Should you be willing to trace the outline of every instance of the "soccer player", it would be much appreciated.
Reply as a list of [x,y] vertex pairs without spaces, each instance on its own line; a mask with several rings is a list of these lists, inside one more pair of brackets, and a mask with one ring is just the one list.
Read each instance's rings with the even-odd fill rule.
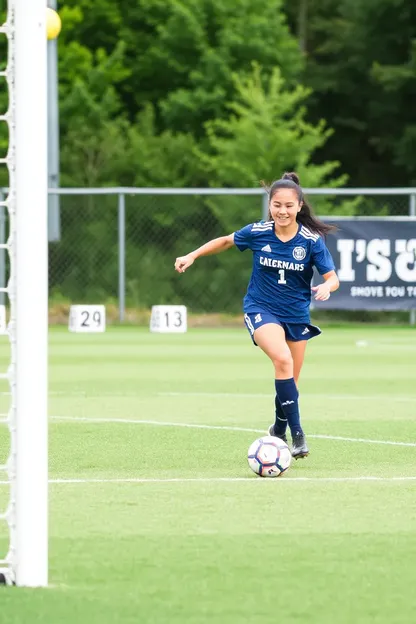
[[[253,253],[253,269],[244,301],[244,319],[254,344],[260,347],[271,360],[275,371],[275,421],[269,428],[268,433],[287,442],[286,429],[289,425],[292,439],[292,456],[296,459],[307,456],[309,451],[300,422],[297,385],[304,358],[307,340],[322,333],[320,329],[310,323],[311,289],[317,301],[326,301],[339,285],[333,260],[322,238],[334,228],[316,218],[304,196],[297,173],[285,173],[281,179],[274,182],[268,190],[269,210],[268,220],[250,224],[229,235],[213,239],[185,256],[176,258],[175,269],[180,273],[185,272],[199,257],[219,253],[235,245],[241,252],[250,249]],[[323,278],[323,282],[311,288],[314,265]]]

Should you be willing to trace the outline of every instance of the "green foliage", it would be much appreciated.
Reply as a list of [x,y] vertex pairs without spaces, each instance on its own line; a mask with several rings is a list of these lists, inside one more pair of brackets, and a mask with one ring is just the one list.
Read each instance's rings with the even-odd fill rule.
[[[179,59],[180,65],[177,69],[187,78],[162,99],[161,106],[164,122],[192,130],[196,135],[201,134],[203,122],[213,118],[221,118],[225,111],[224,104],[236,93],[232,77],[233,72],[245,73],[250,71],[251,61],[256,60],[269,74],[276,65],[281,67],[285,78],[293,82],[299,74],[301,67],[301,59],[295,41],[290,37],[281,8],[281,0],[273,0],[265,3],[261,0],[238,0],[232,3],[226,3],[221,0],[190,0],[172,3],[172,12],[160,29],[160,38],[164,43],[165,56],[164,61],[175,69]],[[184,50],[186,62],[181,64]],[[181,49],[178,54],[177,45],[178,41]],[[181,31],[181,38],[176,37]]]
[[[272,0],[265,5],[259,0],[238,0],[229,6],[221,0],[175,0],[167,4],[158,0],[126,0],[122,7],[107,0],[67,0],[61,12],[64,27],[59,42],[60,101],[63,181],[72,185],[126,184],[131,185],[207,186],[210,182],[195,160],[194,147],[198,142],[204,150],[205,137],[204,122],[225,116],[228,102],[235,96],[234,72],[242,76],[249,71],[253,60],[261,64],[266,74],[270,74],[275,66],[279,66],[284,77],[292,84],[299,75],[303,64],[295,40],[289,33],[281,7],[281,0]],[[115,145],[110,155],[108,145]]]
[[[182,187],[198,185],[198,163],[195,158],[196,140],[191,133],[176,133],[169,129],[165,130],[158,134],[156,127],[156,115],[154,106],[148,104],[137,116],[135,124],[131,126],[128,132],[129,154],[128,152],[127,176],[132,186],[152,187],[165,186],[175,186]],[[205,180],[203,178],[200,183],[204,184]]]
[[71,36],[90,49],[104,48],[109,54],[120,40],[126,45],[125,66],[129,72],[129,77],[120,84],[120,95],[132,121],[147,101],[156,105],[158,110],[158,131],[168,128],[178,131],[189,131],[196,135],[202,131],[203,122],[224,113],[224,103],[232,94],[233,87],[231,77],[232,71],[247,71],[254,59],[270,71],[276,65],[282,66],[285,77],[293,81],[298,77],[302,62],[295,40],[289,33],[281,7],[283,0],[236,0],[232,3],[226,3],[221,0],[173,0],[167,3],[160,0],[124,0],[122,5],[105,0],[66,0],[65,10],[81,12],[83,18],[66,35],[67,41]]
[[[126,134],[130,128],[125,115],[121,112],[122,104],[116,88],[117,84],[126,78],[129,72],[124,66],[124,44],[120,41],[109,55],[102,47],[93,52],[73,40],[64,48],[60,58],[60,111],[62,144],[61,155],[62,185],[95,186],[119,184],[118,176],[123,170],[123,162],[127,147]],[[82,16],[79,11],[69,11],[69,28],[75,28]]]
[[[278,67],[274,69],[270,77],[264,77],[258,65],[254,65],[251,75],[247,77],[234,76],[237,95],[237,99],[227,105],[231,115],[227,119],[208,122],[207,127],[209,142],[212,154],[203,157],[211,172],[214,185],[230,185],[237,182],[237,186],[251,186],[263,178],[271,180],[276,179],[286,169],[297,169],[304,185],[319,185],[332,174],[339,164],[335,162],[317,166],[310,162],[314,151],[323,145],[331,133],[322,120],[315,126],[306,121],[304,103],[309,93],[301,84],[289,91]],[[342,180],[331,182],[335,185]]]
[[394,156],[394,164],[403,171],[403,179],[408,180],[409,185],[416,185],[416,166],[414,157],[416,141],[416,122],[412,107],[407,104],[413,101],[416,96],[416,27],[413,32],[414,37],[410,42],[408,60],[401,64],[384,64],[374,63],[372,70],[372,76],[383,91],[383,99],[390,102],[390,106],[395,109],[391,121],[387,126],[385,141],[386,147],[392,149]]
[[[307,0],[308,11],[306,44],[307,62],[303,82],[312,87],[314,94],[310,102],[309,113],[311,119],[325,118],[334,130],[334,134],[320,152],[322,161],[337,159],[342,160],[343,170],[349,174],[354,186],[408,186],[416,184],[416,167],[413,151],[416,129],[412,103],[416,98],[415,52],[416,30],[416,3],[404,0]],[[300,3],[306,0],[285,0],[293,30],[297,31],[300,13]]]
[[[292,89],[288,88],[278,68],[268,78],[263,75],[258,65],[254,65],[251,75],[243,78],[235,76],[237,99],[229,104],[230,115],[227,119],[208,122],[207,128],[210,150],[209,154],[201,154],[201,158],[210,174],[212,186],[235,186],[246,187],[259,186],[261,181],[267,184],[281,177],[284,171],[293,170],[298,171],[303,187],[335,187],[345,183],[345,176],[335,174],[339,166],[338,162],[328,162],[321,164],[313,164],[314,153],[325,143],[331,133],[322,120],[314,126],[305,120],[306,109],[304,104],[310,92],[300,85]],[[241,212],[241,202],[238,197],[210,199],[209,204],[216,215],[224,224],[226,230],[235,227],[236,215],[240,214],[240,219],[245,219]],[[323,195],[314,205],[321,215],[333,213],[331,203]],[[341,212],[352,214],[355,204],[344,202]],[[253,222],[259,216],[251,214]],[[338,204],[335,212],[341,213]]]

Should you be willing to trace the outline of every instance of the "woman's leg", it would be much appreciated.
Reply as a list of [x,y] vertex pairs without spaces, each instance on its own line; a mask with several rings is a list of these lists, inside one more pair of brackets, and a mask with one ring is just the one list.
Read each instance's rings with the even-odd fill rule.
[[[272,361],[275,369],[275,380],[281,378],[288,378],[293,376],[293,366],[291,360],[290,351],[287,347],[284,330],[279,324],[267,324],[256,330],[255,337],[256,342],[260,347]],[[288,421],[276,391],[275,400],[275,422],[269,428],[269,434],[274,435],[287,442],[286,432]]]
[[[303,365],[306,348],[307,340],[303,340],[301,341],[287,341],[288,346],[290,350],[293,360],[294,379],[296,384],[297,388],[299,387],[299,378],[301,370]],[[305,441],[304,440],[304,451],[309,451]],[[302,457],[306,456],[309,453],[305,452],[298,456]]]
[[[297,388],[299,387],[299,378],[304,359],[305,350],[307,341],[286,341],[291,352],[293,363],[293,375]],[[269,431],[270,434],[275,434],[286,442],[288,441],[285,434],[287,426],[287,421],[277,395],[275,398],[275,423],[270,426]]]
[[284,328],[276,323],[268,323],[256,329],[253,336],[256,343],[266,354],[271,360],[275,369],[275,379],[285,379],[293,377],[293,358],[289,347],[286,341]]
[[[254,333],[254,339],[257,344],[271,360],[274,366],[275,372],[276,406],[276,421],[274,427],[275,434],[282,437],[286,425],[279,416],[278,403],[283,412],[291,431],[293,443],[292,453],[296,458],[305,456],[309,453],[301,426],[298,403],[298,393],[294,377],[294,360],[289,346],[286,341],[284,328],[277,324],[269,323],[258,328]],[[297,375],[299,375],[301,365],[300,358],[300,349],[295,348],[296,362],[300,365]]]
[[298,382],[304,359],[306,347],[308,341],[303,340],[301,341],[287,341],[287,344],[290,350],[292,356],[293,362],[293,375],[297,386],[299,385]]

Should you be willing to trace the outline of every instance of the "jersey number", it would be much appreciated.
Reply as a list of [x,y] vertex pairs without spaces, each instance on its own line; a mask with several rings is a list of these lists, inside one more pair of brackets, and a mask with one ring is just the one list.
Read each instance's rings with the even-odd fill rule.
[[285,284],[287,283],[285,277],[285,272],[283,269],[279,269],[281,270],[278,270],[279,277],[278,280],[278,284]]

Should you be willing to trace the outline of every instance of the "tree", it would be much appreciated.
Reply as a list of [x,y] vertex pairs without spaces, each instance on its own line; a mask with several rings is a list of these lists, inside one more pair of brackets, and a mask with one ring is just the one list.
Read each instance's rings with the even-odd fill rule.
[[295,39],[290,35],[282,9],[282,0],[235,0],[231,4],[220,0],[172,0],[167,3],[161,0],[125,0],[121,5],[107,0],[65,0],[65,11],[78,13],[82,18],[65,24],[65,46],[73,39],[91,51],[103,49],[109,57],[120,41],[125,45],[124,67],[127,72],[124,80],[118,82],[118,92],[129,120],[133,121],[144,106],[150,103],[155,107],[157,131],[190,132],[195,136],[202,136],[204,121],[225,115],[225,104],[233,94],[232,72],[249,72],[252,60],[259,62],[267,73],[279,65],[285,78],[293,83],[298,77],[302,67],[302,61]]
[[210,149],[209,154],[201,154],[201,159],[210,173],[211,184],[217,186],[236,186],[249,187],[258,186],[261,180],[272,181],[279,178],[285,170],[297,170],[303,186],[317,187],[322,186],[338,186],[345,181],[345,177],[335,174],[340,164],[335,161],[315,165],[312,160],[315,151],[323,146],[332,133],[323,120],[314,125],[306,120],[305,101],[311,93],[301,85],[289,89],[277,67],[269,78],[263,75],[259,66],[254,64],[250,77],[234,76],[237,98],[228,104],[229,114],[227,119],[207,122],[207,130]]
[[[416,97],[416,80],[414,71],[416,30],[416,3],[405,0],[312,0],[308,0],[308,26],[306,36],[307,61],[303,81],[314,90],[309,109],[309,119],[314,120],[324,117],[335,132],[318,154],[322,161],[335,159],[341,160],[344,170],[350,175],[352,184],[359,186],[373,186],[410,185],[416,182],[416,166],[412,157],[412,146],[415,135],[415,119],[411,103]],[[297,29],[299,2],[286,1],[286,8],[294,33]]]
[[380,150],[392,151],[393,157],[393,162],[397,171],[397,182],[414,186],[416,185],[416,167],[415,156],[416,134],[416,119],[413,106],[408,103],[416,101],[416,28],[415,30],[415,38],[410,42],[409,57],[407,62],[400,64],[374,64],[372,70],[372,76],[374,80],[380,87],[383,93],[383,106],[381,110],[373,112],[380,127],[385,120],[385,108],[389,107],[391,112],[389,116],[389,121],[385,124],[384,133],[380,141]]

